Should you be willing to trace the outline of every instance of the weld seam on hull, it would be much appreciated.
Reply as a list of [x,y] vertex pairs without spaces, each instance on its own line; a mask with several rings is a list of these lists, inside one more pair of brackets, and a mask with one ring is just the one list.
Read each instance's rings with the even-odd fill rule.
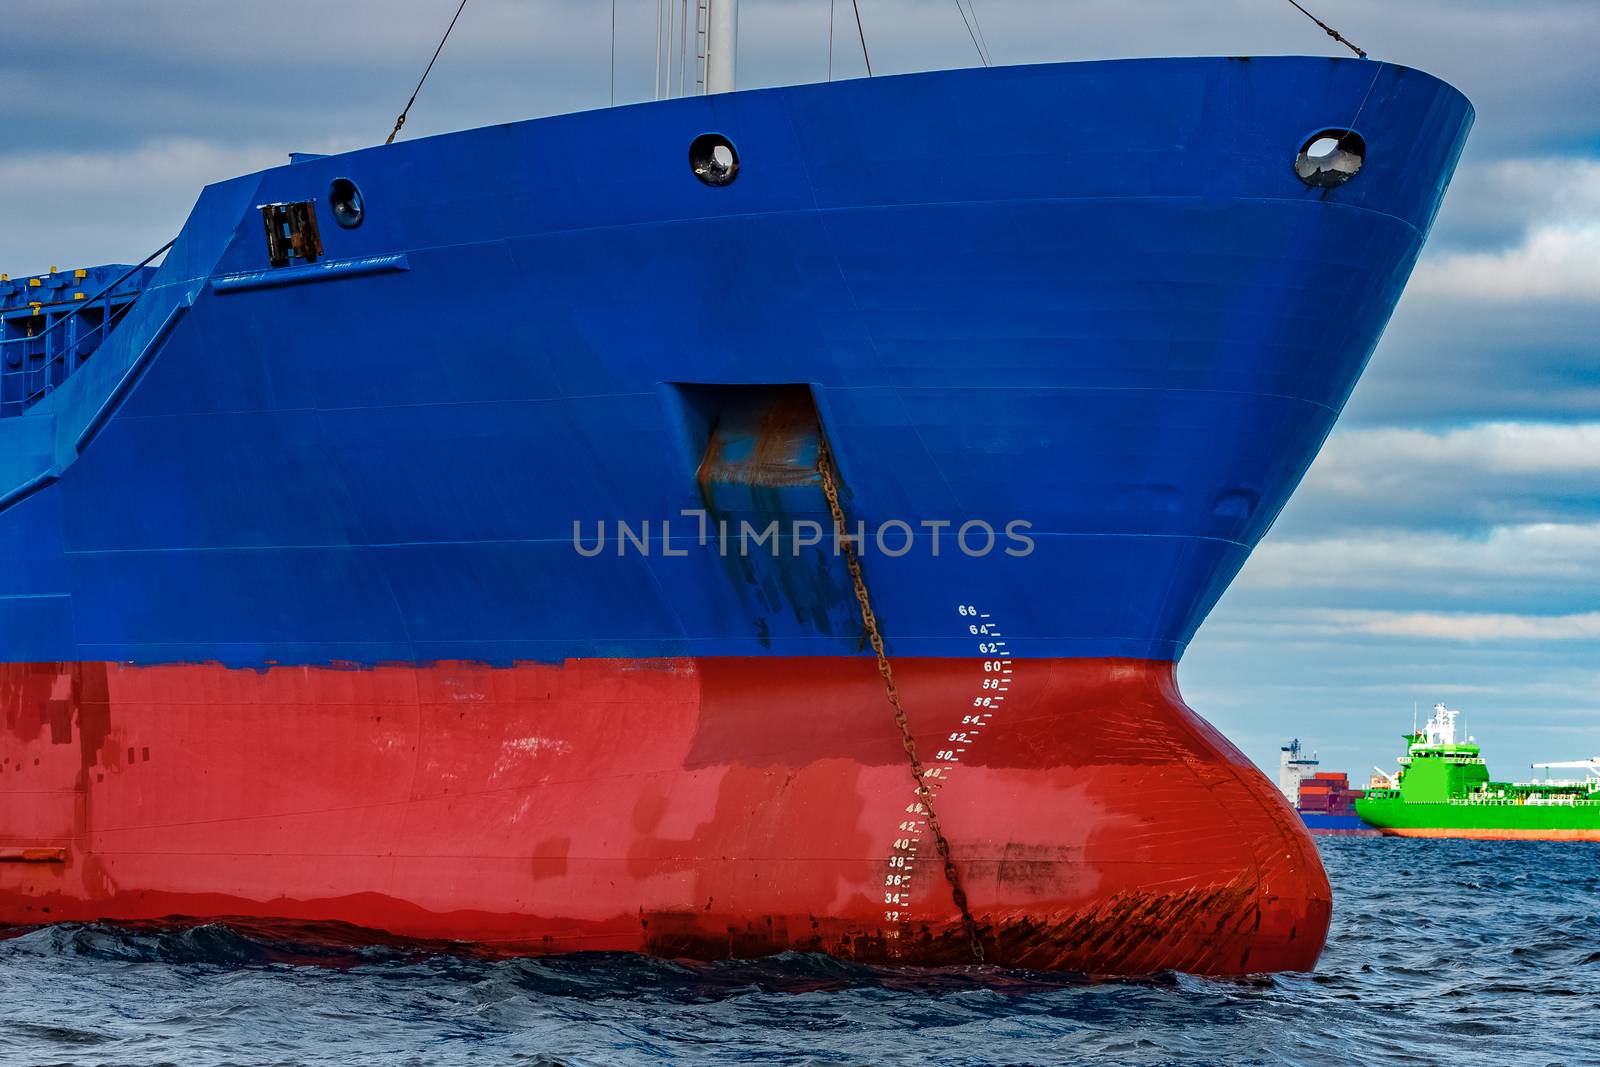
[[552,229],[538,232],[538,236],[569,235],[654,227],[667,227],[713,222],[781,218],[803,215],[833,216],[880,210],[918,210],[980,206],[1000,203],[1021,205],[1156,202],[1233,204],[1237,202],[1305,207],[1318,211],[1341,210],[1367,214],[1391,220],[1403,226],[1421,239],[1425,236],[1415,223],[1393,213],[1369,206],[1328,201],[1319,197],[1299,199],[1276,196],[1189,196],[1128,194],[1130,195],[1046,196],[1010,198],[979,198],[921,201],[908,203],[831,205],[744,212],[710,216],[698,215],[636,223],[615,223]]

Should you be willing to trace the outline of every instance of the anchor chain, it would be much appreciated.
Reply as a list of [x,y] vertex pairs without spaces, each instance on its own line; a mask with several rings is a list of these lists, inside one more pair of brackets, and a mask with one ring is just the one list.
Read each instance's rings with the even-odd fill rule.
[[933,794],[926,781],[925,773],[886,651],[854,544],[846,535],[846,520],[839,497],[834,461],[826,439],[819,436],[818,473],[853,585],[866,635],[876,657],[878,670],[883,680],[887,699],[893,709],[895,722],[901,733],[901,744],[907,756],[919,803],[943,865],[943,872],[969,938],[974,959],[981,965],[986,960],[978,926],[971,912],[966,892],[933,803]]

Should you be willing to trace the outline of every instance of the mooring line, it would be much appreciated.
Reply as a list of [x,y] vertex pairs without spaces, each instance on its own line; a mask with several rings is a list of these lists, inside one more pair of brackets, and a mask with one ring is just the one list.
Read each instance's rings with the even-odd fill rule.
[[406,104],[397,118],[394,127],[386,139],[385,144],[392,144],[405,123],[409,112],[450,35],[468,0],[462,0],[428,64]]
[[1355,53],[1359,58],[1367,59],[1368,53],[1343,36],[1340,32],[1319,18],[1295,0],[1288,0],[1288,2],[1313,22],[1329,36]]

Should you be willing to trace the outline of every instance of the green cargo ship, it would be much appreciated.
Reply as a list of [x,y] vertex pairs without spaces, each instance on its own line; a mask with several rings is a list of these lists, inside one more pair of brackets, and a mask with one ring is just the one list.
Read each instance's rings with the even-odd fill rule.
[[1459,712],[1439,704],[1423,730],[1404,735],[1408,745],[1397,775],[1382,773],[1388,785],[1369,789],[1355,804],[1357,814],[1384,834],[1400,836],[1493,839],[1571,840],[1600,840],[1600,763],[1600,759],[1533,765],[1537,768],[1586,768],[1590,775],[1583,781],[1513,783],[1490,781],[1479,747],[1470,736],[1464,743],[1456,740],[1456,720]]

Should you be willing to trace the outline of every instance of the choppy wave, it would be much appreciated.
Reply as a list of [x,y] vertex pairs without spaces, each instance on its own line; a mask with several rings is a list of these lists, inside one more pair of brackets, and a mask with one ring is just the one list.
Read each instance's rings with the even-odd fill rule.
[[1114,982],[987,968],[946,970],[870,967],[799,953],[758,961],[690,964],[602,954],[498,961],[440,952],[436,946],[376,944],[357,930],[211,925],[181,931],[86,925],[51,927],[0,943],[0,1063],[355,1064],[486,1064],[603,1065],[655,1063],[922,1064],[1124,1063],[1129,1064],[1578,1064],[1600,1060],[1600,848],[1568,844],[1333,839],[1322,842],[1337,901],[1329,946],[1316,972],[1219,982],[1178,975]]

